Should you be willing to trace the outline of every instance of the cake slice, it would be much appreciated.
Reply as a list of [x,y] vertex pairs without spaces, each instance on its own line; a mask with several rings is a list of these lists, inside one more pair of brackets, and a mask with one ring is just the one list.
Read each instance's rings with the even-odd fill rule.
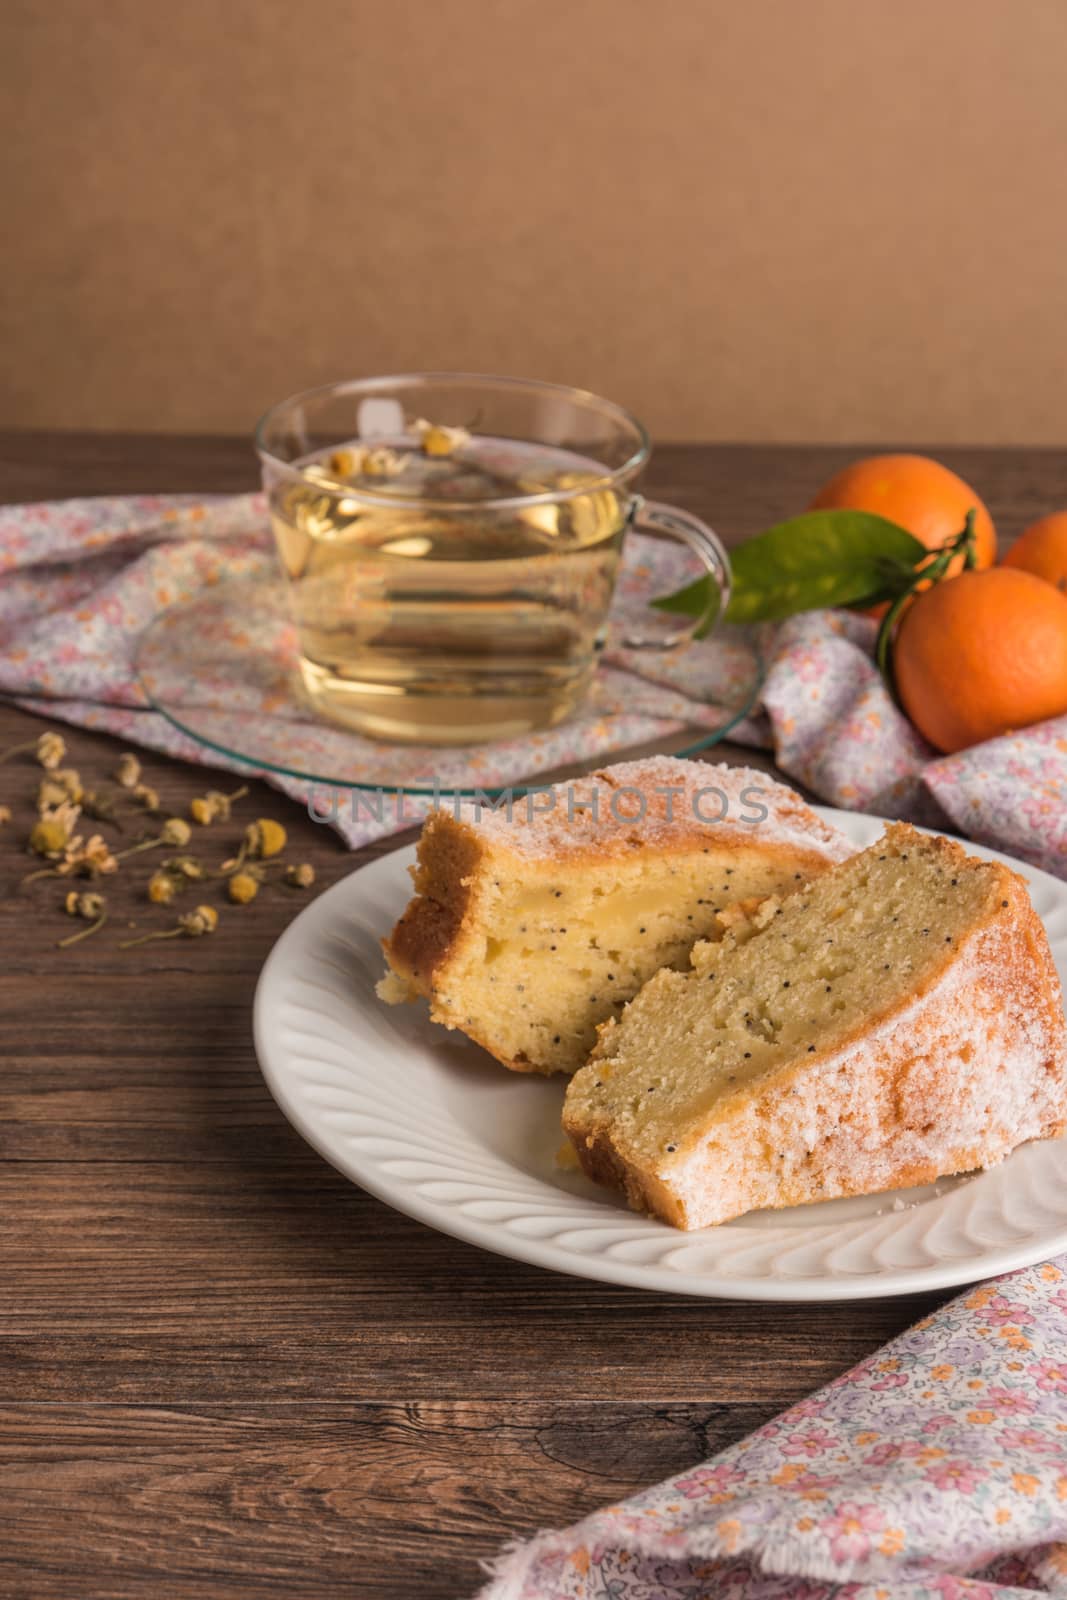
[[878,843],[713,941],[696,946],[689,972],[662,971],[648,982],[618,1020],[605,1023],[589,1063],[568,1085],[563,1123],[589,1176],[623,1190],[631,1203],[684,1230],[721,1222],[749,1211],[909,1186],[996,1163],[1022,1141],[1061,1133],[1067,1121],[1067,1039],[1059,983],[1043,926],[1031,906],[1024,880],[1005,866],[969,857],[959,844],[893,824]]
[[797,887],[851,853],[854,847],[789,790],[758,771],[660,757],[617,766],[515,801],[510,813],[467,805],[433,813],[424,827],[413,875],[416,895],[383,945],[390,969],[378,992],[392,1003],[425,994],[434,1020],[467,1033],[511,1069],[542,1073],[573,1072],[585,1061],[600,1023],[613,1015],[662,966],[685,965],[693,942],[713,929],[717,912],[730,903]]

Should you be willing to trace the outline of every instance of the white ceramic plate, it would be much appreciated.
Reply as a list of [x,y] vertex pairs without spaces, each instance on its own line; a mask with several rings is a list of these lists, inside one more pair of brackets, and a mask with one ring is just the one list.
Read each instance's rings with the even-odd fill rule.
[[[564,1081],[508,1073],[471,1042],[430,1022],[424,1005],[385,1006],[373,992],[384,965],[378,943],[410,897],[410,849],[396,852],[353,873],[306,908],[279,940],[262,972],[255,1002],[255,1047],[270,1090],[293,1125],[336,1168],[388,1204],[427,1225],[500,1254],[583,1277],[690,1295],[774,1301],[823,1300],[887,1295],[961,1284],[1037,1261],[1067,1248],[1067,1140],[1032,1142],[990,1172],[912,1190],[748,1215],[732,1223],[687,1234],[630,1212],[613,1194],[556,1165]],[[1061,979],[1067,983],[1067,884],[1013,861],[1030,883],[1033,902],[1048,931]],[[822,813],[862,846],[881,833],[877,819],[823,809]]]

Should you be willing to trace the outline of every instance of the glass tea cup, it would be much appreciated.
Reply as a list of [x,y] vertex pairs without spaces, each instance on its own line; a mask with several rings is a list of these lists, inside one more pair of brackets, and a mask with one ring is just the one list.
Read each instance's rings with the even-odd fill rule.
[[462,374],[415,374],[333,384],[294,396],[271,409],[258,424],[256,439],[273,528],[298,635],[300,668],[307,694],[318,713],[372,738],[458,746],[513,736],[559,723],[578,707],[590,686],[604,642],[624,538],[629,527],[681,542],[713,577],[707,615],[682,621],[674,617],[624,641],[629,647],[672,648],[692,637],[725,608],[730,586],[729,558],[713,531],[689,513],[642,499],[632,487],[651,451],[644,427],[624,409],[584,391],[533,381]]

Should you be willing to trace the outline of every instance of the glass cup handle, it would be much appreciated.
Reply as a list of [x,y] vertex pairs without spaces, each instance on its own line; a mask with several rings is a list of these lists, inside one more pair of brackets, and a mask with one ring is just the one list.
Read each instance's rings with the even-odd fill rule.
[[686,545],[699,557],[713,581],[707,606],[700,615],[681,621],[678,627],[668,632],[658,631],[653,635],[638,633],[627,634],[623,642],[627,649],[667,650],[692,640],[724,614],[730,598],[732,577],[728,555],[717,535],[701,520],[689,513],[659,502],[645,500],[635,495],[630,525],[638,531],[645,531],[669,538]]

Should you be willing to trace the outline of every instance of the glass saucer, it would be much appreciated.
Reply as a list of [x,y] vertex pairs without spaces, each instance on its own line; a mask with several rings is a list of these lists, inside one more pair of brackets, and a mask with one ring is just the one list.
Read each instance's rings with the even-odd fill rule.
[[623,759],[653,748],[681,755],[695,753],[723,739],[754,707],[764,677],[757,631],[722,624],[709,639],[662,654],[608,648],[586,702],[566,723],[537,733],[459,748],[393,743],[371,739],[323,719],[310,704],[299,675],[297,640],[282,580],[262,577],[223,583],[160,613],[139,636],[134,668],[150,704],[180,730],[211,749],[260,769],[320,784],[412,794],[499,793],[502,789],[529,787],[564,768],[587,770],[594,762]]

